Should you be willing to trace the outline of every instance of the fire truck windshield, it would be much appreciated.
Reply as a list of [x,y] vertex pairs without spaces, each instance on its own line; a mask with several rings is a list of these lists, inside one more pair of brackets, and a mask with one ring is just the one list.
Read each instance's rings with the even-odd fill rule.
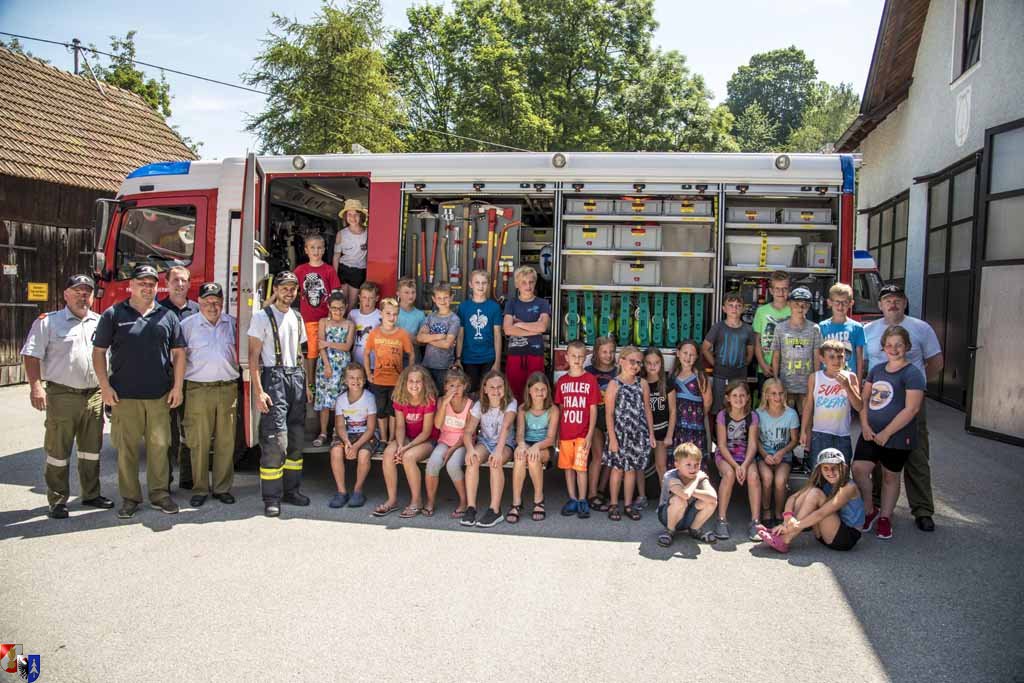
[[174,266],[190,264],[194,253],[196,210],[194,206],[182,206],[129,208],[123,215],[117,243],[117,279],[127,279],[134,267],[140,263],[147,263],[155,266],[159,272]]

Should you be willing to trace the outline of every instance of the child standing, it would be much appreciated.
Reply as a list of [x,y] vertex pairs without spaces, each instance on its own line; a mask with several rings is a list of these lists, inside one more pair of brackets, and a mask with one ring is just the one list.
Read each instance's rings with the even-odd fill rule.
[[393,405],[395,417],[394,439],[388,444],[382,458],[382,466],[388,497],[386,502],[375,509],[374,516],[383,516],[394,510],[397,504],[398,466],[404,466],[410,490],[410,503],[399,515],[403,518],[411,518],[421,513],[428,518],[434,514],[433,506],[422,508],[420,478],[418,462],[428,456],[433,449],[432,435],[436,405],[436,391],[428,373],[422,366],[413,365],[402,371],[393,393]]
[[410,363],[414,353],[411,340],[405,331],[397,327],[398,303],[394,298],[386,298],[381,303],[381,321],[380,326],[372,330],[367,337],[363,364],[370,382],[370,389],[376,402],[376,409],[382,441],[387,441],[391,432],[394,414],[392,398],[392,393],[404,368]]
[[848,317],[853,305],[853,288],[844,283],[836,283],[829,289],[828,300],[832,313],[831,319],[820,322],[818,326],[823,341],[833,339],[842,343],[846,352],[846,368],[857,376],[858,380],[862,379],[866,373],[864,352],[865,338],[863,324]]
[[791,313],[790,318],[776,326],[772,344],[773,355],[772,362],[773,375],[781,380],[786,390],[789,404],[797,410],[802,416],[805,398],[808,390],[808,379],[817,369],[818,350],[821,344],[821,335],[817,326],[805,318],[813,297],[810,291],[802,287],[796,287],[789,294]]
[[[673,434],[676,422],[676,409],[675,392],[668,390],[663,356],[659,348],[651,347],[644,352],[644,365],[645,379],[648,385],[650,405],[656,442],[654,448],[655,466],[658,473],[658,482],[662,481],[667,470],[667,450],[673,440]],[[642,509],[646,508],[645,478],[641,475],[638,479],[638,498],[634,505]]]
[[752,540],[758,540],[757,527],[760,523],[759,519],[761,488],[755,458],[759,425],[757,413],[750,411],[750,393],[745,378],[730,381],[725,390],[726,407],[716,415],[716,436],[718,448],[715,460],[721,479],[719,488],[718,517],[715,532],[717,539],[724,540],[730,537],[727,514],[734,485],[747,486],[751,517],[748,536]]
[[[762,388],[760,406],[757,412],[759,427],[756,461],[762,485],[762,522],[772,529],[780,523],[786,496],[786,490],[793,457],[792,452],[799,442],[800,421],[797,412],[787,405],[784,387],[777,378],[768,378]],[[774,517],[771,506],[774,491]]]
[[791,310],[788,304],[788,297],[790,289],[790,277],[786,271],[778,270],[770,275],[769,281],[771,301],[761,305],[756,309],[753,325],[755,336],[755,354],[758,366],[758,391],[760,392],[766,379],[775,376],[772,367],[772,346],[776,326],[790,317]]
[[350,309],[354,305],[356,292],[360,290],[366,279],[367,257],[367,212],[358,199],[347,199],[339,215],[345,226],[337,232],[334,248],[333,266],[343,284]]
[[359,304],[358,309],[350,310],[348,316],[355,326],[355,337],[352,349],[352,359],[361,366],[364,361],[364,352],[368,335],[375,328],[381,324],[381,315],[377,307],[379,296],[379,288],[374,282],[364,282],[359,288],[358,300]]
[[[415,342],[420,328],[427,316],[424,312],[415,307],[417,295],[416,281],[412,278],[403,278],[398,281],[397,288],[397,296],[399,303],[398,326],[407,332],[413,341],[416,352],[416,361],[419,362],[421,355],[421,350]],[[442,385],[437,385],[439,389]]]
[[722,308],[727,319],[714,323],[703,340],[702,350],[705,363],[713,367],[713,400],[712,411],[717,414],[723,407],[725,389],[726,385],[737,379],[746,379],[748,366],[754,354],[754,334],[752,328],[740,320],[744,305],[740,292],[726,292]]
[[877,462],[881,464],[883,477],[880,509],[872,508],[862,527],[865,531],[869,529],[877,516],[877,536],[886,540],[892,537],[891,519],[900,491],[900,475],[917,441],[917,415],[922,406],[926,384],[923,373],[906,358],[911,346],[910,334],[901,326],[890,326],[882,335],[881,344],[888,361],[870,368],[864,387],[864,394],[868,397],[866,408],[860,414],[862,434],[858,443],[854,474],[866,505],[870,505],[872,489],[871,476]]
[[777,551],[785,553],[804,529],[811,528],[818,541],[833,550],[847,551],[853,548],[861,537],[860,529],[864,521],[864,506],[856,485],[850,479],[850,469],[842,453],[834,449],[824,449],[806,485],[787,500],[782,523],[773,529],[761,526],[758,531],[760,539]]
[[603,463],[611,468],[609,518],[613,521],[622,520],[618,502],[619,492],[624,480],[625,513],[631,520],[638,521],[642,516],[641,511],[632,504],[636,476],[645,469],[650,452],[655,445],[655,440],[648,385],[640,377],[643,361],[643,353],[635,346],[627,346],[621,352],[619,358],[620,373],[609,382],[605,397],[606,430],[608,437],[608,449],[603,458]]
[[472,297],[461,302],[458,308],[458,316],[461,324],[458,332],[456,357],[459,363],[470,379],[470,393],[478,392],[481,378],[489,371],[499,371],[501,362],[502,338],[502,312],[497,303],[489,297],[489,280],[487,272],[483,270],[476,270],[470,275],[469,283]]
[[460,327],[459,317],[451,309],[451,287],[446,281],[433,285],[432,299],[437,312],[428,313],[416,336],[417,342],[424,344],[423,365],[429,370],[436,386],[444,386],[446,372],[454,365],[456,340]]
[[546,516],[543,489],[544,468],[549,461],[552,448],[556,442],[559,420],[559,408],[553,404],[550,384],[543,373],[537,372],[528,377],[522,405],[517,414],[517,428],[518,442],[513,455],[513,475],[512,504],[505,516],[507,522],[514,524],[518,522],[522,511],[522,493],[528,471],[534,490],[534,500],[531,517],[534,522],[543,521]]
[[469,379],[460,369],[456,368],[449,371],[446,379],[445,394],[438,403],[434,419],[436,439],[436,444],[429,457],[426,467],[426,479],[427,507],[434,510],[441,469],[446,467],[459,498],[458,506],[451,514],[452,519],[461,519],[467,510],[467,495],[463,468],[466,457],[465,432],[473,402],[468,396]]
[[[480,398],[473,406],[470,413],[471,419],[464,432],[464,442],[467,448],[466,467],[466,481],[468,506],[460,522],[464,526],[492,527],[503,519],[500,510],[501,499],[505,483],[504,466],[512,455],[512,448],[515,444],[514,426],[518,405],[512,396],[508,380],[499,372],[491,371],[484,377]],[[489,507],[477,521],[476,515],[476,505],[480,466],[486,461],[489,467],[491,498]]]
[[555,403],[561,407],[559,434],[559,468],[564,470],[569,499],[560,513],[564,516],[575,514],[581,519],[590,518],[590,508],[587,498],[587,464],[598,418],[598,409],[602,402],[601,392],[596,377],[584,369],[586,346],[581,340],[574,340],[568,344],[566,352],[568,372],[557,381],[555,389]]
[[809,453],[808,467],[813,470],[818,455],[824,448],[834,448],[842,452],[847,462],[852,461],[853,453],[850,435],[851,406],[857,410],[861,410],[862,404],[858,380],[855,374],[845,369],[845,350],[841,341],[829,340],[822,344],[821,353],[825,361],[825,369],[814,372],[806,381],[806,399],[802,417],[801,443]]
[[[363,486],[370,469],[371,455],[375,449],[376,405],[371,394],[365,390],[366,380],[365,369],[360,365],[351,362],[345,369],[346,391],[339,396],[336,406],[336,420],[335,433],[330,452],[331,469],[337,486],[337,491],[329,502],[330,508],[359,507],[365,504]],[[357,469],[354,492],[350,497],[347,491],[345,480],[345,460],[357,460]]]
[[593,438],[591,445],[591,460],[588,475],[588,490],[591,496],[588,505],[598,512],[608,512],[607,498],[601,491],[607,489],[610,472],[603,464],[603,454],[606,438],[606,422],[604,399],[609,382],[615,377],[617,370],[615,362],[616,342],[612,335],[597,338],[594,346],[590,365],[585,366],[585,371],[594,376],[601,393],[601,402],[598,406]]
[[328,299],[329,317],[320,320],[318,325],[319,355],[316,376],[315,403],[314,408],[320,412],[320,433],[313,442],[313,447],[320,447],[327,443],[327,434],[329,417],[344,386],[344,370],[350,361],[350,351],[354,338],[354,324],[345,317],[346,301],[343,292],[333,292]]
[[706,414],[712,407],[713,398],[711,385],[699,365],[700,356],[697,342],[692,340],[684,340],[679,342],[676,348],[676,362],[673,371],[673,387],[676,410],[676,424],[673,434],[673,450],[685,443],[691,443],[697,446],[706,456],[709,452],[706,441]]
[[657,512],[659,521],[667,530],[658,537],[658,544],[663,547],[670,546],[677,532],[687,531],[691,537],[705,543],[714,543],[717,539],[713,532],[701,530],[705,523],[711,518],[717,506],[717,495],[706,473],[701,470],[703,455],[702,450],[692,443],[685,443],[673,450],[674,469],[668,470],[662,478],[661,495]]
[[328,297],[332,292],[341,288],[341,284],[334,269],[323,261],[325,246],[324,238],[319,234],[312,234],[304,238],[304,250],[309,259],[308,263],[304,263],[295,268],[294,274],[298,279],[300,287],[300,311],[306,330],[306,335],[309,342],[307,346],[306,373],[307,378],[313,378],[316,360],[319,356],[318,343],[319,338],[318,331],[320,321],[328,316]]
[[515,271],[514,279],[518,296],[508,300],[505,305],[503,320],[503,331],[508,337],[506,368],[509,383],[514,396],[521,396],[528,377],[535,372],[544,372],[544,344],[543,335],[547,332],[550,321],[551,309],[547,301],[536,296],[534,292],[537,279],[537,272],[531,266],[522,266]]

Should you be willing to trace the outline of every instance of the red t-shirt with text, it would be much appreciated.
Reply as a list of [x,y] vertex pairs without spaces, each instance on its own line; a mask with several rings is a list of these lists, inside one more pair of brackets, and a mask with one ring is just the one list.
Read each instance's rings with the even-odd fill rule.
[[554,402],[561,407],[560,439],[566,441],[586,437],[589,430],[590,407],[601,403],[602,399],[597,380],[590,372],[584,372],[581,376],[572,377],[567,374],[562,376],[556,384]]

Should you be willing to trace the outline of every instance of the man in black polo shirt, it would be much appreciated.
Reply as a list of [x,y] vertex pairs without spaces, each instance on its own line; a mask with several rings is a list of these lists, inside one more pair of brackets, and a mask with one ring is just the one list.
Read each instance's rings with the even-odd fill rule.
[[[173,469],[176,463],[179,467],[179,488],[191,490],[193,486],[190,453],[184,433],[184,419],[185,407],[184,403],[170,412],[171,443],[168,455],[169,480],[168,489],[173,481]],[[158,299],[158,303],[174,312],[180,322],[200,311],[198,304],[187,299],[190,283],[190,271],[184,266],[174,266],[167,271],[166,282],[168,289],[168,296],[162,299]]]
[[[130,285],[130,298],[106,310],[101,316],[94,338],[93,362],[105,405],[112,407],[111,437],[118,452],[119,490],[124,501],[117,515],[123,519],[132,517],[143,500],[138,477],[140,439],[145,439],[147,456],[147,485],[151,506],[170,515],[179,512],[168,491],[168,471],[167,450],[170,443],[170,426],[169,411],[181,404],[186,355],[178,318],[168,309],[155,303],[158,276],[155,267],[141,263],[134,268]],[[107,355],[109,348],[111,371],[108,377]]]

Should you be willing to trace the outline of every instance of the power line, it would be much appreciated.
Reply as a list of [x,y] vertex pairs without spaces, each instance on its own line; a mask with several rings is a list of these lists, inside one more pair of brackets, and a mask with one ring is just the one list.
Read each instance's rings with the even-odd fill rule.
[[[271,93],[253,88],[175,69],[132,59],[131,62],[136,65],[143,66],[243,91],[270,97]],[[462,135],[446,131],[432,129],[414,124],[397,121],[383,121],[389,125],[395,124],[413,130],[456,138],[462,140],[518,152],[530,152],[530,150]],[[83,50],[113,58],[123,59],[123,56],[116,55],[93,48],[86,48],[71,43],[0,31],[0,35],[5,35],[15,38],[62,46],[68,49]],[[317,107],[379,122],[381,120],[361,112],[336,107],[318,102],[314,100],[309,103]]]

